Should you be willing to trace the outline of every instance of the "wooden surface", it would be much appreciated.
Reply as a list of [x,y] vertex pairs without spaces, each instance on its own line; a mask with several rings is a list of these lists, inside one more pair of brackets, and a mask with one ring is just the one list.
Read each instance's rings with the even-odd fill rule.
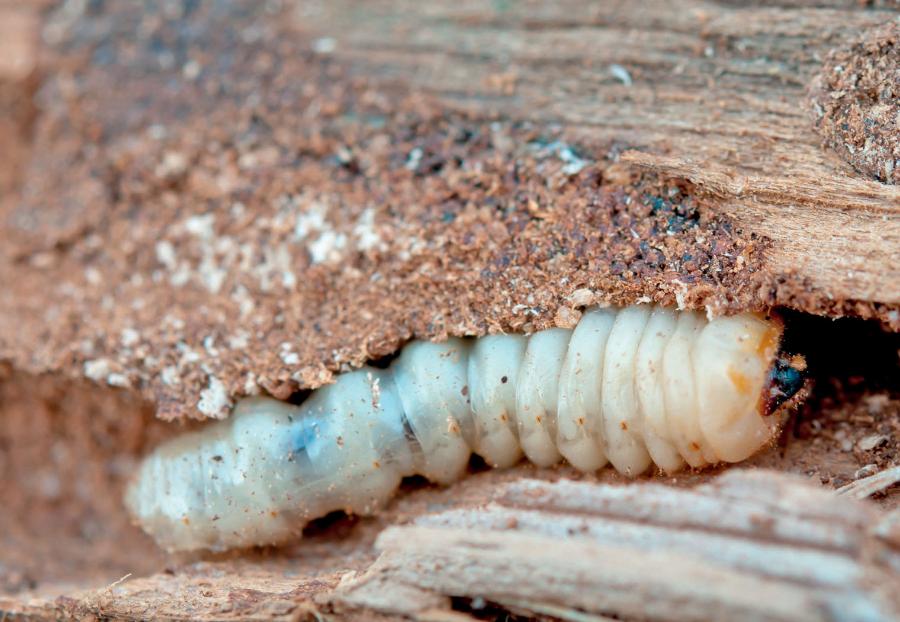
[[35,110],[32,100],[38,81],[35,73],[38,55],[39,11],[40,5],[36,3],[24,5],[6,0],[0,0],[0,154],[0,212],[6,196],[18,187],[28,150],[28,145],[35,116]]
[[772,268],[784,274],[796,272],[828,299],[845,299],[897,305],[900,301],[900,189],[863,178],[820,145],[806,108],[806,86],[828,50],[872,26],[897,17],[896,4],[884,3],[886,10],[862,10],[857,2],[829,3],[781,2],[765,8],[734,2],[516,2],[485,3],[466,0],[420,7],[418,2],[330,2],[315,10],[298,10],[297,27],[328,37],[332,57],[352,63],[361,76],[406,83],[447,103],[484,116],[500,114],[542,125],[556,124],[581,139],[623,154],[622,161],[692,182],[714,211],[729,214],[740,227],[775,241],[768,257]]
[[656,302],[717,314],[785,307],[819,315],[875,318],[900,331],[900,189],[861,177],[821,146],[805,109],[805,88],[828,51],[899,12],[847,3],[842,7],[721,2],[377,3],[200,4],[179,10],[114,3],[72,6],[49,17],[44,81],[37,95],[40,110],[20,197],[0,201],[0,279],[13,285],[0,291],[0,357],[31,373],[57,372],[138,391],[167,419],[223,417],[241,396],[264,391],[280,398],[327,383],[338,372],[393,353],[406,341],[571,326],[586,305]]
[[[224,385],[223,415],[232,397],[261,389],[283,396],[328,381],[331,373],[392,352],[407,338],[545,328],[573,321],[584,303],[653,300],[731,311],[752,305],[783,305],[814,313],[874,317],[900,331],[899,190],[861,177],[819,145],[804,108],[806,84],[828,49],[897,14],[898,2],[642,2],[478,3],[284,2],[285,13],[219,15],[220,22],[207,21],[208,3],[181,19],[122,3],[72,3],[50,30],[77,53],[62,46],[44,69],[28,203],[4,195],[13,216],[0,227],[0,246],[22,252],[0,260],[0,355],[20,369],[88,377],[152,399],[158,414],[198,418],[198,395]],[[121,559],[141,549],[128,541],[104,583],[66,584],[36,595],[23,590],[0,604],[0,609],[44,615],[138,618],[154,607],[172,619],[301,618],[369,616],[392,594],[402,594],[412,616],[468,620],[467,613],[448,610],[448,590],[425,584],[413,569],[484,561],[479,576],[509,605],[535,614],[536,600],[518,575],[503,577],[504,559],[554,563],[560,573],[584,569],[577,585],[601,586],[620,575],[573,562],[587,545],[597,554],[618,555],[637,595],[655,584],[685,597],[681,573],[666,571],[651,585],[645,576],[672,562],[703,578],[709,569],[677,548],[652,554],[555,530],[556,518],[609,526],[618,520],[569,507],[561,495],[545,508],[503,498],[488,510],[473,504],[451,520],[473,520],[465,529],[436,522],[385,532],[383,560],[337,598],[327,598],[343,572],[367,566],[375,529],[462,502],[460,486],[420,493],[434,502],[362,522],[355,541],[339,528],[285,551],[191,565],[117,583]],[[894,456],[896,405],[882,411],[883,401],[846,403],[847,420],[814,419],[828,449],[796,445],[774,463],[779,469],[849,478]],[[694,592],[694,607],[785,616],[784,603],[829,603],[830,591],[802,585],[760,564],[751,572],[727,570],[785,600],[727,602],[714,589]],[[41,545],[18,553],[64,557],[84,582],[78,535],[64,548],[38,534]],[[66,431],[59,426],[40,433],[10,429],[10,447],[34,436],[37,466]],[[125,457],[119,443],[72,454],[100,472]],[[846,568],[860,567],[887,585],[894,580],[851,549],[825,551]],[[349,239],[339,260],[312,261],[312,240]],[[885,545],[852,520],[836,530],[883,553]],[[560,596],[534,587],[547,615],[573,614]],[[5,67],[20,106],[38,86]],[[579,601],[587,608],[633,612],[637,600]],[[68,398],[54,393],[45,408],[76,425]],[[327,214],[308,242],[292,236],[319,208]],[[520,531],[478,523],[495,516],[523,523],[525,515],[539,519]],[[670,198],[664,215],[630,208],[636,200]],[[457,595],[479,596],[471,581],[439,575]],[[684,528],[655,524],[652,533],[670,544],[684,536]],[[890,436],[882,449],[857,450],[857,437]],[[850,583],[835,594],[870,598],[869,583]],[[666,260],[652,265],[638,250],[643,244],[666,250]],[[118,431],[125,408],[90,420]],[[65,487],[65,507],[84,508],[76,486]],[[534,473],[521,465],[514,473],[480,474],[485,481]],[[881,522],[881,513],[853,504],[864,522]],[[540,554],[563,541],[569,552],[552,560]],[[762,524],[783,516],[784,507],[765,506]],[[8,126],[16,141],[28,139],[27,122]],[[674,234],[653,220],[684,219]],[[649,185],[636,184],[633,169],[651,172]],[[52,525],[62,515],[54,505],[41,516]],[[781,544],[765,541],[760,549],[779,556]],[[374,231],[385,247],[362,248]],[[728,279],[714,267],[729,253]],[[784,537],[805,535],[798,521]],[[700,250],[699,268],[683,258]],[[696,290],[680,296],[689,276]]]
[[882,540],[875,534],[886,516],[866,504],[834,495],[772,471],[733,471],[706,485],[688,491],[647,484],[619,487],[562,481],[554,484],[523,479],[500,490],[493,504],[421,517],[411,526],[389,528],[377,540],[382,556],[360,577],[345,580],[334,597],[340,605],[417,619],[438,619],[437,612],[450,610],[450,595],[529,616],[549,615],[566,620],[626,619],[683,621],[726,620],[820,621],[857,618],[864,611],[870,620],[894,620],[900,613],[897,540]]

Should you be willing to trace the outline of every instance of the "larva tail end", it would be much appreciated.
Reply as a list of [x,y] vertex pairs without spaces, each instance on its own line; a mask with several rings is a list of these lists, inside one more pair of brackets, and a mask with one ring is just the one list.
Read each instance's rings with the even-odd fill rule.
[[146,456],[127,480],[123,497],[124,505],[131,520],[132,524],[144,528],[143,522],[142,501],[148,497],[147,493],[143,489],[145,485],[145,473],[147,462]]

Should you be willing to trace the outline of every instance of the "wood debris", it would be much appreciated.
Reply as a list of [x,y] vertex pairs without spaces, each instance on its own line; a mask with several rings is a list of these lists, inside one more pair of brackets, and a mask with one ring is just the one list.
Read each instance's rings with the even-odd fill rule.
[[617,619],[688,621],[722,620],[893,620],[900,616],[900,554],[896,542],[880,538],[874,531],[884,513],[865,502],[840,497],[782,473],[763,471],[733,471],[695,489],[678,489],[655,484],[614,486],[564,481],[553,483],[525,479],[504,487],[490,505],[424,516],[408,526],[388,528],[377,540],[382,555],[365,574],[344,581],[334,597],[338,607],[372,609],[384,613],[426,620],[437,604],[491,604],[512,612],[571,620],[589,619],[593,616],[613,616]]

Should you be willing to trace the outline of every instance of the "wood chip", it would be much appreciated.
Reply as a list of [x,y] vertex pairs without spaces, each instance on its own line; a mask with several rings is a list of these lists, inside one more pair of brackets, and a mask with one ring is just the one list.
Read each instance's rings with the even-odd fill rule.
[[900,481],[900,466],[894,466],[873,475],[859,479],[838,489],[836,493],[858,499],[864,499],[883,491]]

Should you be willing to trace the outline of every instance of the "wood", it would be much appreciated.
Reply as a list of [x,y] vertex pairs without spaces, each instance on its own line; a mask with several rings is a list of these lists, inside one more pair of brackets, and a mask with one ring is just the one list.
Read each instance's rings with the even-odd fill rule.
[[694,1],[513,3],[492,4],[464,0],[419,8],[416,2],[330,2],[319,11],[298,11],[298,27],[333,39],[333,57],[352,63],[358,73],[386,81],[401,81],[444,102],[485,117],[500,114],[542,125],[557,124],[575,137],[622,154],[621,161],[691,182],[706,199],[710,212],[731,216],[739,228],[775,241],[768,258],[775,272],[800,276],[825,298],[900,304],[900,189],[861,177],[838,158],[821,148],[806,107],[806,87],[828,50],[872,26],[896,17],[896,10],[860,11],[853,3],[781,2],[766,8],[739,3]]
[[821,146],[805,108],[805,88],[826,52],[897,12],[794,2],[781,6],[739,6],[734,2],[562,3],[410,3],[379,1],[372,3],[284,4],[280,15],[257,3],[201,4],[174,20],[165,9],[135,38],[135,25],[149,18],[128,2],[91,5],[49,18],[47,77],[20,199],[0,202],[0,280],[16,285],[0,292],[0,357],[31,373],[59,372],[137,391],[167,419],[224,417],[238,397],[262,390],[280,398],[327,383],[336,372],[394,353],[409,338],[431,339],[572,325],[584,305],[658,302],[717,314],[785,307],[822,315],[875,318],[900,331],[900,189],[863,178]]
[[884,513],[862,502],[842,498],[779,473],[764,471],[733,471],[691,491],[648,484],[609,486],[564,481],[553,483],[525,480],[508,485],[489,506],[455,510],[419,518],[412,526],[388,528],[377,540],[382,554],[367,572],[340,587],[335,598],[339,606],[368,609],[420,619],[434,610],[436,595],[477,599],[530,616],[551,615],[568,620],[594,619],[598,616],[647,620],[828,620],[865,611],[874,620],[892,620],[900,614],[896,590],[900,585],[900,543],[880,540],[874,532]]
[[[158,415],[198,418],[198,396],[225,385],[221,411],[244,391],[264,390],[280,396],[327,382],[331,373],[393,352],[407,339],[564,326],[588,303],[656,300],[724,312],[752,306],[782,305],[813,313],[873,317],[900,331],[900,196],[896,188],[865,179],[821,146],[804,109],[806,86],[829,49],[898,14],[896,1],[815,0],[642,2],[338,2],[283,2],[284,15],[269,12],[276,3],[200,3],[182,18],[165,17],[175,4],[74,3],[51,19],[39,119],[34,120],[36,79],[0,58],[0,87],[14,85],[15,123],[0,117],[0,152],[17,151],[0,170],[0,356],[19,370],[90,378],[153,400]],[[522,482],[505,490],[493,505],[468,507],[384,532],[381,559],[365,573],[377,529],[460,501],[465,483],[434,493],[438,502],[378,517],[305,540],[292,549],[191,564],[176,560],[156,574],[125,579],[110,559],[141,558],[137,534],[107,540],[121,555],[106,557],[95,541],[89,554],[111,576],[92,582],[79,562],[73,582],[0,597],[0,611],[42,617],[212,619],[369,619],[401,615],[426,620],[471,620],[450,597],[485,598],[516,614],[605,621],[609,614],[665,620],[675,599],[682,619],[800,619],[855,603],[896,617],[898,517],[846,498],[837,500],[766,474],[722,479],[713,487],[688,492],[637,484],[615,489],[592,484]],[[311,266],[309,244],[294,239],[299,221],[320,200],[330,209],[318,240],[383,236],[384,247]],[[673,234],[625,205],[644,194],[660,199],[673,188],[704,217]],[[862,464],[834,443],[776,459],[777,468],[850,477]],[[138,416],[123,406],[79,424],[68,395],[54,390],[47,403],[92,442],[96,425],[118,430]],[[57,542],[61,509],[85,510],[77,486],[63,486],[66,497],[40,516],[51,525],[41,549],[76,562]],[[667,264],[626,273],[612,270],[618,257],[634,257],[643,242],[667,249]],[[73,456],[103,474],[129,453],[114,442]],[[37,46],[39,23],[28,17],[29,39],[12,20],[0,24],[0,46]],[[729,279],[705,270],[726,252],[739,259]],[[891,474],[846,490],[848,498],[889,484]],[[68,428],[50,426],[40,438],[52,448]],[[700,268],[682,266],[696,249],[707,255]],[[104,529],[127,518],[104,508]],[[623,215],[647,227],[629,230],[618,223]],[[23,184],[29,202],[6,192]],[[677,290],[693,274],[695,292]],[[9,436],[19,446],[34,430]],[[96,505],[118,505],[112,492]],[[0,0],[4,12],[21,3]]]
[[6,0],[0,0],[0,112],[0,151],[3,155],[0,159],[0,209],[6,195],[17,188],[28,151],[28,144],[36,112],[32,100],[38,82],[35,73],[38,57],[38,37],[40,25],[39,13],[40,3],[24,5]]

